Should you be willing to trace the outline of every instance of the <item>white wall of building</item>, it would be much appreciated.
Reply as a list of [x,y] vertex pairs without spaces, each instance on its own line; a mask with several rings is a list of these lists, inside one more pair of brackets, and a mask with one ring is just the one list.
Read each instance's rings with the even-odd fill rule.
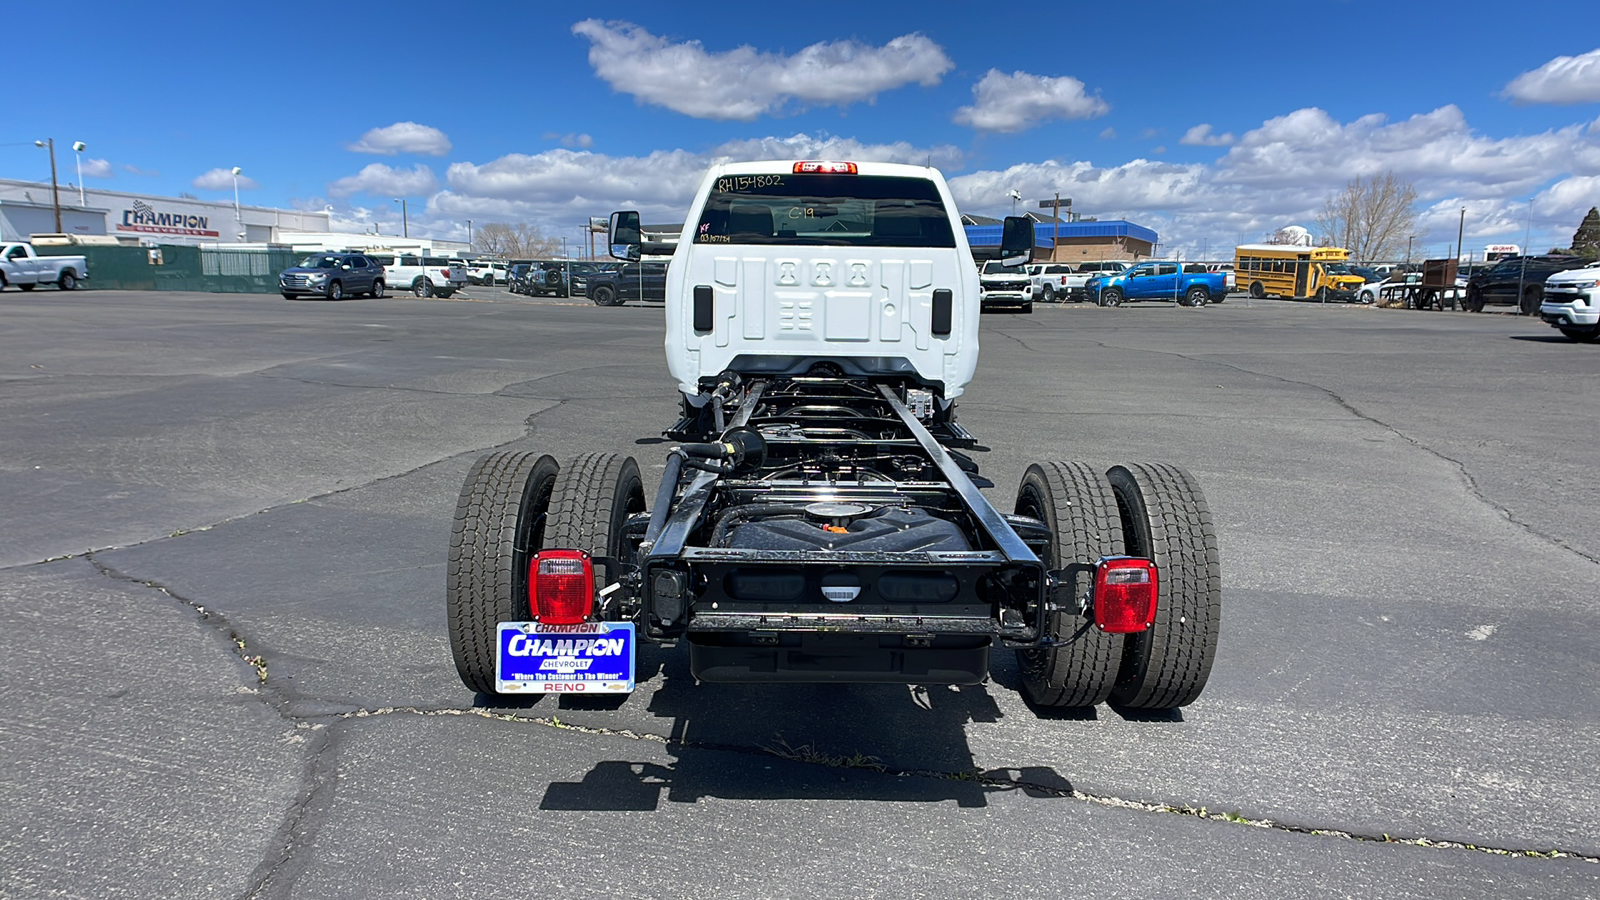
[[[85,188],[81,206],[77,188],[62,188],[59,192],[63,231],[70,234],[132,237],[149,244],[287,243],[282,237],[292,232],[328,232],[331,225],[329,213],[269,208],[185,198],[174,198]],[[44,183],[0,179],[0,240],[26,239],[30,234],[55,232],[51,185]]]

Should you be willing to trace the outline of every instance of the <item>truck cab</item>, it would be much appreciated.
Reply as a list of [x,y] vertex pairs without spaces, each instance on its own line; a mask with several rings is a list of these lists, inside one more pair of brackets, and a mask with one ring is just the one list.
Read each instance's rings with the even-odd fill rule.
[[[976,370],[981,297],[978,273],[947,184],[938,170],[887,162],[732,162],[713,167],[700,186],[665,276],[666,346],[669,368],[691,404],[723,371],[772,375],[799,374],[823,360],[847,374],[904,376],[926,385],[946,404],[960,396]],[[631,214],[626,235],[638,238],[637,215]]]

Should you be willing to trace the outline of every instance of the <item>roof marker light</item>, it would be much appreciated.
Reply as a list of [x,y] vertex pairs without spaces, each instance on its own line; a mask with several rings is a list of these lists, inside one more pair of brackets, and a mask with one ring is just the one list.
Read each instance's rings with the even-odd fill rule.
[[793,174],[858,174],[857,164],[853,162],[841,161],[801,161],[795,163],[793,167]]

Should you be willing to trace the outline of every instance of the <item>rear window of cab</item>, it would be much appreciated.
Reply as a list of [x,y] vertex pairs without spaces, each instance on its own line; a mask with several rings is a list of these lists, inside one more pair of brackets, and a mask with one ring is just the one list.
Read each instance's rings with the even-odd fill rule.
[[933,181],[924,178],[835,174],[729,175],[716,179],[694,232],[695,244],[764,244],[954,248],[956,244],[949,217]]

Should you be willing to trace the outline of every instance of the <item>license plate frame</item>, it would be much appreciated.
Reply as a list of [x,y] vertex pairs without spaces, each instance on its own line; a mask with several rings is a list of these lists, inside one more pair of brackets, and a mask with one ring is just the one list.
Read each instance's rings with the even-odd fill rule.
[[498,622],[497,633],[496,676],[497,692],[503,694],[545,693],[600,694],[630,693],[635,689],[637,636],[633,622],[593,622],[574,625],[548,625],[537,622]]

